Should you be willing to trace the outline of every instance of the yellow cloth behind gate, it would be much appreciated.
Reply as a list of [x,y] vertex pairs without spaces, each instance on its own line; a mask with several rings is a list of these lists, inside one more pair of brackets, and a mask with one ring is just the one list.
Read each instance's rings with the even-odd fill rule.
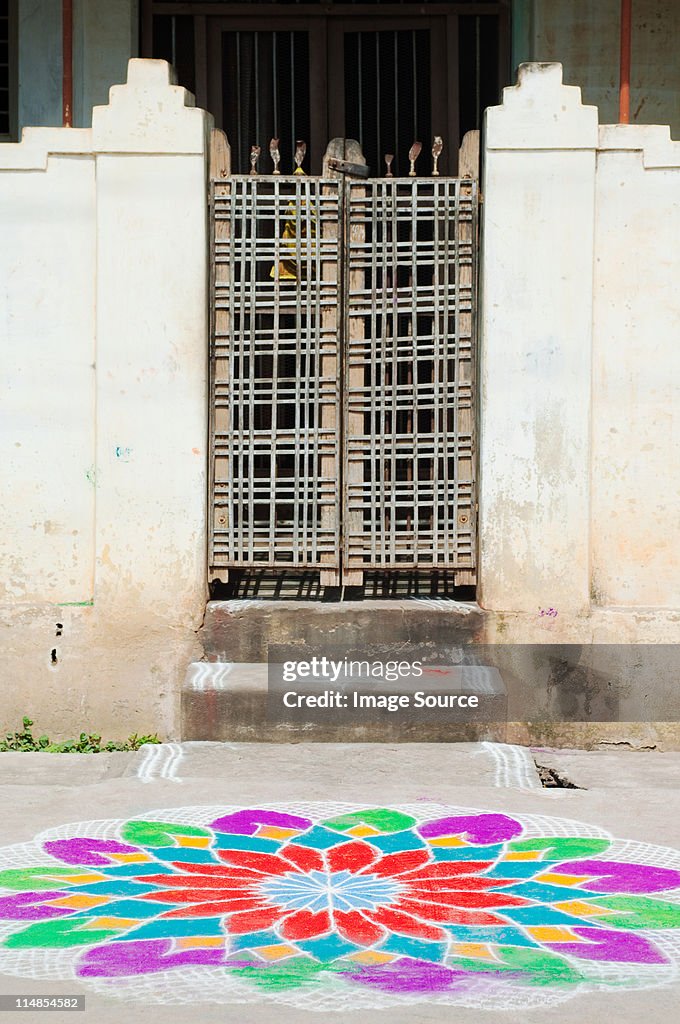
[[[299,277],[299,268],[294,257],[297,237],[296,229],[297,211],[295,203],[291,202],[287,210],[289,218],[286,222],[282,236],[282,244],[293,254],[293,258],[283,259],[278,263],[278,279],[283,280],[296,281]],[[270,273],[271,279],[277,279],[277,266],[272,266]],[[312,219],[311,224],[311,237],[316,238],[316,226]],[[305,175],[304,170],[300,166],[293,172],[297,175]],[[306,225],[303,223],[301,238],[306,238]],[[304,199],[301,204],[303,209],[305,205]]]

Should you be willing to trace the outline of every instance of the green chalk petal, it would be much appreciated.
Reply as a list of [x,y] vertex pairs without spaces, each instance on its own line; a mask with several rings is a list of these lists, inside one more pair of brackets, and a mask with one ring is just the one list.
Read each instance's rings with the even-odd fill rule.
[[603,852],[608,849],[611,844],[607,839],[580,837],[539,837],[528,839],[511,841],[507,845],[509,851],[533,851],[545,850],[550,853],[546,860],[560,860],[595,855]]
[[0,887],[18,891],[25,890],[37,891],[64,888],[70,885],[69,881],[55,878],[55,876],[83,874],[87,870],[81,867],[77,868],[53,864],[39,867],[8,869],[0,872]]
[[61,918],[34,923],[22,930],[8,936],[1,945],[10,948],[62,948],[83,945],[93,945],[105,940],[112,936],[120,934],[120,929],[91,929],[83,930],[82,926],[93,918],[82,916],[65,918]]
[[329,829],[340,832],[345,832],[358,825],[365,824],[384,833],[392,833],[410,828],[416,824],[416,819],[399,811],[383,808],[373,808],[350,813],[324,821],[322,824]]
[[568,986],[584,982],[584,975],[572,966],[561,956],[544,951],[510,946],[497,946],[495,950],[501,961],[484,961],[462,957],[452,957],[447,959],[447,964],[454,968],[459,965],[464,967],[466,971],[483,972],[522,972],[522,983],[540,986]]
[[665,901],[646,896],[623,896],[588,898],[589,903],[618,912],[597,919],[597,923],[607,927],[620,927],[628,929],[657,928],[680,928],[680,904]]
[[148,847],[165,847],[172,845],[171,841],[173,836],[206,837],[211,837],[212,833],[208,829],[190,825],[152,821],[139,821],[135,820],[126,823],[121,832],[122,839],[127,842]]
[[298,987],[305,984],[313,983],[318,980],[318,976],[329,971],[346,970],[351,966],[341,967],[320,963],[308,957],[294,957],[281,963],[267,967],[248,967],[232,968],[230,972],[268,991],[280,991]]

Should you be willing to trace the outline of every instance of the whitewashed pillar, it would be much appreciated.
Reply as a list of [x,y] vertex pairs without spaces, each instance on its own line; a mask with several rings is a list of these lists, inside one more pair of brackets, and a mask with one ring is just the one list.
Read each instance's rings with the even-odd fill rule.
[[590,406],[592,337],[594,202],[598,124],[596,107],[582,105],[580,89],[563,85],[561,64],[521,64],[517,85],[504,90],[502,105],[487,110],[485,127],[480,384],[480,600],[485,609],[539,613],[542,607],[578,615],[589,607]]
[[135,59],[130,61],[127,84],[111,88],[109,106],[94,108],[92,133],[97,185],[96,347],[97,355],[97,464],[95,601],[115,615],[165,628],[200,624],[206,597],[208,290],[207,138],[213,119],[193,105],[193,97],[175,84],[167,62]]

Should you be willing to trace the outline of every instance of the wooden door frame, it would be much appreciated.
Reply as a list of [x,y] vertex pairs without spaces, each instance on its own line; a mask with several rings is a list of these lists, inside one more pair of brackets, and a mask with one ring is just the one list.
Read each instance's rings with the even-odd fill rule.
[[[153,14],[229,17],[257,18],[261,20],[266,16],[267,20],[283,16],[287,19],[378,17],[422,17],[422,8],[418,12],[416,4],[409,14],[408,6],[393,4],[369,5],[327,4],[311,5],[252,4],[221,2],[168,3],[161,0],[140,0],[140,56],[152,57]],[[500,51],[502,68],[501,81],[506,77],[510,69],[510,30],[511,0],[500,0],[494,3],[483,4],[471,2],[449,3],[435,1],[429,5],[427,17],[477,15],[498,15],[500,31]]]

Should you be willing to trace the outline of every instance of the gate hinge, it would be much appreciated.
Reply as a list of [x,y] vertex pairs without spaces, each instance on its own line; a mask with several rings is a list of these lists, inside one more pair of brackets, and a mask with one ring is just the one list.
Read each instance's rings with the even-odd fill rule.
[[338,158],[328,158],[328,166],[332,169],[344,174],[348,174],[364,178],[369,177],[369,169],[367,165],[363,164],[352,163]]

